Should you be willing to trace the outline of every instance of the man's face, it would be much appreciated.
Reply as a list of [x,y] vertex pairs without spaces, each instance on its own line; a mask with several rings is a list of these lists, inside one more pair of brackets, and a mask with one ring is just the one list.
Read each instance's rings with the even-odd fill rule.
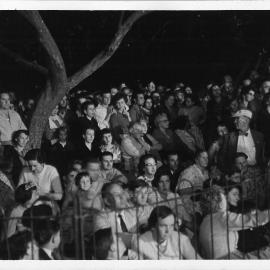
[[152,99],[148,99],[150,98],[146,99],[145,104],[145,108],[149,110],[151,110],[152,106],[153,106]]
[[109,190],[107,195],[108,197],[107,203],[109,204],[109,207],[117,209],[121,209],[125,207],[126,205],[126,197],[125,197],[123,188],[119,185],[118,184],[114,184]]
[[244,132],[248,131],[249,127],[249,122],[250,122],[249,118],[245,117],[246,116],[243,116],[235,118],[235,125],[237,130]]
[[270,81],[265,81],[262,85],[263,94],[266,94],[270,92]]
[[24,134],[26,133],[21,133],[16,140],[16,144],[20,147],[24,148],[26,145],[29,139],[28,135]]
[[247,93],[246,98],[246,100],[249,102],[253,101],[255,96],[255,92],[252,90],[251,90]]
[[150,92],[154,92],[156,88],[154,82],[151,82],[148,84],[148,88]]
[[158,185],[158,189],[160,193],[167,194],[170,190],[170,179],[168,175],[163,175],[162,177],[161,175]]
[[152,158],[147,158],[149,159],[145,160],[145,164],[144,169],[146,175],[153,176],[155,175],[157,169],[157,165],[155,160]]
[[219,97],[221,95],[221,91],[219,86],[215,85],[212,90],[212,93],[214,97]]
[[232,188],[229,192],[227,196],[228,203],[234,206],[237,206],[240,199],[240,194],[238,189],[236,188]]
[[118,93],[118,89],[116,88],[112,88],[111,91],[111,96],[113,96],[117,94]]
[[205,168],[208,166],[208,156],[207,152],[202,152],[196,160],[196,163],[202,167]]
[[167,129],[169,128],[169,121],[167,115],[162,115],[159,120],[158,123],[160,128]]
[[75,183],[75,177],[77,176],[78,172],[75,170],[70,171],[67,175],[66,178],[67,183]]
[[107,145],[108,145],[112,143],[112,137],[111,133],[107,133],[103,135],[103,140],[106,146]]
[[135,139],[136,138],[138,139],[142,137],[144,133],[143,134],[144,128],[139,124],[134,124],[133,129],[132,127],[131,132]]
[[86,116],[90,118],[94,117],[95,109],[95,107],[92,103],[90,106],[89,104],[84,112]]
[[235,112],[234,113],[238,110],[238,104],[237,100],[233,100],[230,104],[230,105],[231,112]]
[[228,134],[228,130],[226,126],[218,126],[217,129],[218,136],[221,137],[226,136],[224,135]]
[[86,143],[92,143],[95,137],[95,133],[93,129],[87,129],[84,135],[83,136],[84,139]]
[[8,94],[6,93],[2,93],[0,96],[0,109],[7,110],[9,110],[11,105],[10,100],[10,98]]
[[174,154],[176,155],[169,155],[168,158],[168,164],[170,169],[174,171],[178,168],[179,162],[179,160],[178,155]]
[[235,161],[235,167],[240,171],[241,171],[245,168],[247,167],[248,163],[247,164],[247,160],[246,158],[241,156],[241,157],[236,158]]
[[133,199],[136,205],[143,206],[147,204],[148,194],[148,187],[138,187],[140,188],[136,188],[135,192],[134,190],[134,195]]
[[159,93],[155,93],[152,95],[153,101],[154,104],[158,104],[160,101],[160,94]]
[[78,173],[82,171],[82,165],[77,163],[73,165],[73,169]]
[[240,183],[241,181],[241,176],[239,172],[237,172],[233,173],[230,177],[230,180],[235,183]]
[[179,91],[177,94],[177,98],[180,104],[183,104],[185,100],[185,97],[183,92]]
[[168,106],[172,107],[174,105],[175,101],[175,97],[173,96],[169,96],[167,100],[167,102]]
[[126,104],[124,99],[123,98],[119,100],[116,102],[116,104],[117,110],[122,111],[125,107]]
[[141,124],[143,134],[147,134],[148,128],[147,122],[145,120],[141,120],[143,121],[140,121],[140,126]]
[[161,242],[162,242],[168,239],[174,230],[175,220],[174,216],[172,215],[170,215],[163,219],[159,218],[158,221],[157,227],[158,241]]
[[105,105],[109,105],[111,101],[111,94],[109,93],[104,93],[102,96],[102,103]]
[[136,100],[138,105],[141,106],[143,106],[144,102],[145,102],[144,95],[142,94],[138,94],[137,96],[137,100]]
[[102,164],[102,169],[107,170],[111,170],[113,167],[113,157],[109,155],[105,156],[103,156],[102,159],[101,166]]
[[66,130],[61,130],[59,133],[59,141],[61,142],[65,142],[67,139],[67,134]]
[[86,171],[89,175],[93,182],[97,181],[100,175],[100,164],[98,163],[90,162],[89,161],[86,165],[85,169]]
[[41,172],[43,169],[43,165],[37,161],[35,160],[29,160],[28,162],[28,166],[31,171],[35,174],[37,174],[41,173]]

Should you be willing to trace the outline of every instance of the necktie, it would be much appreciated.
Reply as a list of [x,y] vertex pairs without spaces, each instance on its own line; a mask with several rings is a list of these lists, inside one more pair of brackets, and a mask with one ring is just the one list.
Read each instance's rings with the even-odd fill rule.
[[248,132],[244,133],[239,132],[239,136],[248,136]]
[[120,225],[123,233],[124,232],[128,232],[127,226],[126,225],[121,214],[118,214],[118,216],[120,220]]

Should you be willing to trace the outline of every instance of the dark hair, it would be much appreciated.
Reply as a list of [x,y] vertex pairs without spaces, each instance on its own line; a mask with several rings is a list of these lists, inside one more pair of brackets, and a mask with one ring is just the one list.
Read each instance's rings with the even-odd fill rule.
[[112,130],[108,128],[105,128],[100,131],[100,135],[101,137],[105,134],[110,134],[108,133],[112,134]]
[[146,160],[151,158],[155,160],[156,164],[157,162],[157,160],[155,156],[151,154],[146,154],[142,156],[141,157],[138,165],[139,173],[142,174],[144,173],[145,162]]
[[95,132],[96,134],[95,127],[91,124],[87,124],[89,125],[84,126],[81,131],[81,134],[84,135],[86,134],[87,130],[91,129],[92,130],[94,131],[94,135],[96,135]]
[[255,94],[255,90],[253,86],[251,85],[247,86],[242,87],[241,94],[242,97],[246,95],[251,91],[253,91]]
[[152,180],[152,185],[157,188],[160,180],[162,176],[168,176],[170,181],[170,188],[171,190],[172,180],[172,176],[171,172],[167,169],[163,169],[165,170],[159,170],[156,174],[153,181]]
[[162,205],[160,206],[158,206],[153,209],[148,220],[148,225],[149,229],[154,228],[157,226],[158,220],[159,218],[163,219],[171,215],[175,216],[174,215],[173,212],[169,207]]
[[21,134],[24,134],[28,136],[29,135],[27,130],[24,130],[20,129],[22,130],[17,130],[12,133],[12,144],[15,145],[17,144],[17,140]]
[[112,101],[113,106],[115,107],[117,102],[122,99],[125,100],[125,95],[121,93],[117,93],[117,94],[113,96]]
[[28,183],[25,184],[22,184],[16,188],[15,193],[15,201],[19,204],[24,204],[31,199],[33,191],[37,189],[36,186],[29,186],[28,190],[27,187],[30,184]]
[[104,228],[106,229],[101,229],[95,232],[95,234],[91,237],[90,242],[89,248],[90,254],[94,259],[101,260],[106,260],[108,256],[111,245],[113,242],[113,237],[111,228]]
[[164,101],[169,100],[167,99],[171,96],[175,97],[175,95],[173,91],[171,91],[167,92],[164,96]]
[[235,155],[235,159],[239,158],[240,157],[244,157],[242,158],[248,159],[248,157],[245,153],[241,152],[237,152]]
[[100,164],[100,161],[96,158],[92,158],[94,157],[90,158],[86,160],[85,159],[84,166],[85,167],[86,167],[88,163],[96,163]]
[[104,199],[108,193],[108,190],[114,185],[119,185],[118,183],[112,182],[108,182],[110,183],[105,183],[102,188],[101,191],[102,198]]
[[60,231],[60,225],[57,219],[49,219],[45,220],[44,221],[42,224],[40,222],[40,226],[35,232],[35,239],[39,245],[40,246],[42,246],[48,243],[52,237],[54,235],[58,232]]
[[58,128],[57,129],[55,133],[56,137],[59,138],[59,135],[61,131],[65,131],[67,134],[68,136],[69,130],[67,126],[62,126]]
[[45,204],[41,204],[39,205],[35,205],[25,210],[22,217],[22,223],[24,227],[31,229],[33,228],[34,231],[40,227],[40,224],[44,223],[44,221],[53,216],[53,211],[51,207],[49,205]]
[[112,153],[108,151],[103,151],[105,152],[101,152],[100,157],[101,162],[103,158],[105,156],[111,156],[113,159],[113,154]]
[[148,187],[148,185],[144,180],[138,179],[136,180],[130,181],[128,184],[128,190],[132,191],[133,193],[137,188],[144,187]]
[[205,152],[207,153],[208,152],[204,149],[197,149],[197,150],[194,155],[196,161],[196,159],[198,159],[201,154]]
[[37,161],[40,163],[44,163],[44,157],[40,149],[33,149],[31,150],[30,150],[26,153],[25,158],[26,161],[32,161],[30,160]]
[[236,183],[230,180],[228,181],[225,182],[227,183],[224,183],[223,187],[226,195],[227,194],[232,190],[232,189],[237,188],[241,194],[242,190],[242,188],[240,183]]
[[1,243],[0,244],[0,259],[7,260],[19,260],[23,258],[26,254],[28,247],[28,245],[31,241],[31,232],[27,230],[23,231],[18,232],[10,237],[6,240]]
[[93,105],[95,108],[95,104],[94,101],[90,100],[88,100],[84,102],[81,107],[81,111],[84,115],[85,114],[85,110],[87,110],[88,106]]
[[179,159],[179,153],[176,151],[168,151],[167,153],[166,151],[165,158],[168,159],[170,155],[171,156],[177,155]]
[[[75,183],[77,187],[79,187],[81,179],[84,177],[89,177],[90,178],[89,174],[86,172],[81,172],[77,174],[75,178]],[[90,180],[91,182],[91,179]]]

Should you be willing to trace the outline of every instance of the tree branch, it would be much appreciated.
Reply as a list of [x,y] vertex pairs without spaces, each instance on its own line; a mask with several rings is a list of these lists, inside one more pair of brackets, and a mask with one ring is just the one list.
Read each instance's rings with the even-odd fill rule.
[[67,77],[66,76],[65,65],[61,54],[51,34],[46,25],[42,19],[38,11],[32,11],[19,11],[30,23],[35,29],[38,35],[39,40],[42,45],[46,51],[48,55],[50,65],[49,66],[49,77],[51,82],[51,86],[52,90],[57,92],[58,90],[63,88],[66,84]]
[[120,25],[113,39],[108,47],[93,58],[92,61],[83,67],[68,79],[68,90],[71,90],[81,82],[92,74],[99,68],[107,61],[109,60],[116,51],[120,45],[122,41],[131,28],[135,22],[143,16],[150,12],[151,11],[137,11],[132,14],[124,23]]
[[118,29],[121,27],[124,19],[125,11],[121,11],[121,13],[118,25]]
[[48,75],[48,70],[44,67],[40,65],[35,61],[28,61],[18,54],[12,51],[0,44],[0,52],[12,59],[15,63],[17,63],[34,70],[44,75]]

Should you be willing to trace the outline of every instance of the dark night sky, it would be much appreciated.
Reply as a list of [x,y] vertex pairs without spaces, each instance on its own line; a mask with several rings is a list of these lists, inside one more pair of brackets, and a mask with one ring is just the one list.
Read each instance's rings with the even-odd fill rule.
[[[138,78],[144,82],[152,79],[158,82],[168,84],[178,81],[184,81],[196,88],[212,79],[218,80],[225,73],[237,74],[248,59],[254,63],[260,50],[269,48],[270,34],[269,25],[270,11],[164,11],[148,14],[137,22],[124,40],[116,54],[99,70],[92,77],[85,80],[79,87],[96,90],[100,90],[110,86],[117,85],[122,81],[130,82],[132,87]],[[63,56],[69,76],[77,70],[108,44],[117,28],[120,12],[104,11],[42,11],[41,14],[57,43]],[[17,11],[1,11],[0,18],[0,43],[30,60],[36,60],[45,66],[44,52],[35,37],[35,33],[27,21]],[[35,72],[27,70],[11,61],[0,53],[1,72],[0,85],[23,96],[27,93],[35,96],[42,83],[41,77]],[[130,12],[126,12],[127,17]]]

